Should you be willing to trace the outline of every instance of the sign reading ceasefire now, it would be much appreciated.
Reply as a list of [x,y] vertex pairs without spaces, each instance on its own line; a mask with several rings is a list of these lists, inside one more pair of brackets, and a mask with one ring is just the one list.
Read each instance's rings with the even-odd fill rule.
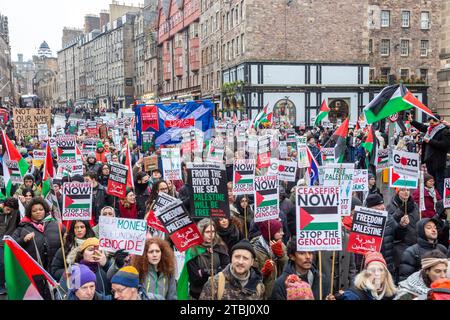
[[21,137],[31,136],[34,137],[38,137],[38,128],[39,124],[47,124],[48,128],[51,128],[51,112],[50,108],[13,108],[14,128],[16,136]]

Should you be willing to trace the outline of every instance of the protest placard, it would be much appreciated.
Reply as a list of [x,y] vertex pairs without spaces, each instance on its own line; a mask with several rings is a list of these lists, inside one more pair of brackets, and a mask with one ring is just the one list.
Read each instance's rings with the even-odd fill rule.
[[288,156],[287,142],[285,141],[280,141],[279,144],[279,153],[280,159],[286,159]]
[[446,178],[444,182],[444,208],[450,208],[450,178]]
[[76,136],[71,136],[67,135],[69,136],[58,136],[56,140],[57,144],[58,154],[58,164],[61,165],[74,165],[77,163],[76,156]]
[[64,183],[62,189],[63,202],[62,219],[66,221],[71,220],[91,220],[92,206],[92,184],[88,183],[70,182],[72,183]]
[[110,173],[107,188],[107,192],[109,195],[116,196],[120,198],[126,198],[126,188],[127,182],[128,166],[117,163],[110,163]]
[[138,255],[142,255],[144,251],[147,227],[146,221],[137,219],[131,219],[119,218],[104,216],[99,216],[99,249],[109,252],[115,252],[122,249],[130,254]]
[[162,222],[170,236],[171,240],[179,251],[183,252],[193,246],[202,244],[204,240],[200,232],[188,213],[184,208],[182,203],[180,201],[174,202],[155,212],[158,219]]
[[217,163],[206,163],[187,163],[188,175],[188,184],[190,187],[192,196],[190,198],[191,210],[194,217],[209,217],[216,218],[225,217],[230,218],[230,211],[227,194],[227,183],[225,165]]
[[154,144],[154,140],[155,132],[151,131],[145,131],[143,132],[142,133],[142,151],[145,152],[150,151],[154,151],[155,147]]
[[380,172],[384,169],[385,169],[389,167],[389,149],[379,149],[378,151],[377,160],[376,172]]
[[336,163],[335,162],[335,149],[333,148],[323,148],[321,149],[322,155],[323,165],[332,164]]
[[356,169],[354,170],[353,179],[353,185],[352,190],[355,191],[368,191],[368,170],[366,169]]
[[257,168],[267,168],[270,166],[271,150],[270,143],[271,145],[271,137],[266,135],[267,136],[262,136],[258,137],[257,158]]
[[[12,161],[8,159],[3,158],[2,160],[5,164],[9,172],[10,180],[13,186],[14,185],[19,185],[23,183],[23,180],[18,166],[18,162],[16,161]],[[8,182],[9,181],[4,182],[7,184]]]
[[34,137],[38,137],[38,124],[47,124],[47,128],[51,128],[51,108],[13,108],[14,128],[15,133],[18,138],[23,138],[29,136]]
[[397,150],[392,150],[392,166],[390,172],[390,187],[396,187],[414,189],[418,187],[419,172],[420,162],[418,153],[414,153]]
[[49,142],[51,150],[52,149],[57,148],[57,146],[56,137],[49,137]]
[[297,251],[318,251],[322,250],[327,251],[342,250],[341,219],[339,212],[339,187],[296,187],[296,201]]
[[298,165],[296,161],[289,161],[279,160],[278,163],[278,177],[280,181],[284,181],[295,182],[296,180],[296,175],[297,167]]
[[97,122],[95,121],[87,121],[86,126],[86,130],[89,136],[96,136],[98,135],[98,131]]
[[44,124],[38,124],[38,139],[41,141],[47,141],[48,139],[49,131],[48,126],[45,122]]
[[177,180],[182,180],[181,165],[181,161],[180,148],[161,148],[161,155],[163,174],[164,180],[176,181]]
[[363,255],[368,252],[373,251],[379,252],[381,248],[383,236],[387,220],[387,211],[376,210],[358,206],[355,206],[355,213],[353,217],[353,222],[351,231],[349,235],[347,250],[348,252],[352,252]]
[[256,164],[254,159],[236,159],[233,166],[234,170],[233,181],[233,194],[238,195],[253,194],[254,190],[254,184],[255,170]]
[[158,157],[157,155],[153,155],[153,156],[144,157],[143,160],[144,165],[144,169],[146,172],[150,172],[154,170],[158,169]]
[[147,219],[147,223],[149,227],[165,233],[168,233],[163,223],[156,216],[155,212],[162,209],[163,208],[168,205],[175,202],[181,202],[180,200],[160,191],[157,198],[151,205],[149,213],[148,211]]
[[45,161],[46,151],[44,150],[33,150],[33,165],[38,168],[40,168],[43,164]]
[[339,187],[340,191],[339,196],[340,205],[339,212],[342,216],[349,216],[351,213],[351,203],[353,184],[354,164],[345,163],[343,164],[329,164],[325,167],[320,167],[319,172],[323,172],[321,179],[324,186],[332,186]]
[[275,219],[279,218],[279,195],[278,193],[279,183],[277,175],[266,175],[264,176],[256,176],[254,180],[255,198],[255,208],[254,221],[258,222]]
[[223,138],[221,137],[216,137],[209,142],[209,146],[206,160],[212,162],[224,163],[223,162],[225,150],[225,142]]
[[307,168],[310,166],[309,161],[307,147],[305,146],[301,146],[299,145],[297,150],[298,154],[298,167],[301,168]]

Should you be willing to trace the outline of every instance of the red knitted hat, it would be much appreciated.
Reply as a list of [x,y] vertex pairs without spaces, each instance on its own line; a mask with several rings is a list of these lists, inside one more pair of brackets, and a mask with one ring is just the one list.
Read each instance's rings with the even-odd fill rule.
[[[274,238],[275,233],[277,233],[283,228],[282,224],[279,220],[275,219],[271,220],[262,222],[258,222],[257,225],[261,233],[261,234],[266,241],[269,241]],[[271,239],[269,239],[269,226],[270,228],[270,235]]]
[[365,268],[372,262],[378,262],[382,263],[387,269],[387,265],[385,260],[382,254],[378,252],[367,252],[365,255],[364,269]]

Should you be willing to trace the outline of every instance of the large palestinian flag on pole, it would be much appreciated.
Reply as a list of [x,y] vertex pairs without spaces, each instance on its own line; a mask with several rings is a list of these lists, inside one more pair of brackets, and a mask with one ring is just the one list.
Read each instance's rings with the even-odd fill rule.
[[374,129],[372,125],[370,125],[368,133],[368,135],[365,141],[362,145],[368,154],[365,161],[368,170],[371,165],[375,167],[377,166],[378,154],[378,142],[375,135]]
[[318,126],[328,114],[330,110],[327,104],[325,99],[324,99],[321,106],[319,113],[316,118],[314,125],[314,126]]
[[368,124],[372,124],[398,112],[410,109],[414,107],[430,116],[433,116],[432,111],[418,100],[403,84],[398,85],[394,85],[386,87],[364,108],[364,111],[366,118]]
[[42,194],[43,198],[46,198],[49,192],[51,191],[52,187],[52,180],[54,177],[54,172],[53,161],[50,148],[50,144],[48,143],[47,142],[46,151],[46,155],[44,164],[44,168],[42,184]]
[[8,289],[8,300],[43,300],[44,293],[42,292],[46,285],[56,287],[57,283],[46,270],[42,267],[19,245],[9,236],[5,236],[4,241],[4,257],[6,284]]
[[335,162],[340,163],[344,161],[345,152],[346,148],[346,141],[348,132],[349,124],[349,118],[347,118],[335,132],[332,137],[333,140],[336,141],[335,152]]

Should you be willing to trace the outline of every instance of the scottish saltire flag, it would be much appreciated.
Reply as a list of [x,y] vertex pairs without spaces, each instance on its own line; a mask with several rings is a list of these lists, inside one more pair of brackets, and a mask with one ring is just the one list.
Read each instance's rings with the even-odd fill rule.
[[147,131],[155,132],[155,146],[163,145],[178,144],[183,140],[181,134],[183,130],[194,128],[204,133],[204,140],[209,140],[212,136],[214,125],[214,120],[213,116],[214,104],[208,100],[202,101],[190,101],[185,103],[157,104],[151,106],[145,105],[138,105],[135,110],[136,118],[136,130],[138,134],[137,144],[142,145],[142,132]]

